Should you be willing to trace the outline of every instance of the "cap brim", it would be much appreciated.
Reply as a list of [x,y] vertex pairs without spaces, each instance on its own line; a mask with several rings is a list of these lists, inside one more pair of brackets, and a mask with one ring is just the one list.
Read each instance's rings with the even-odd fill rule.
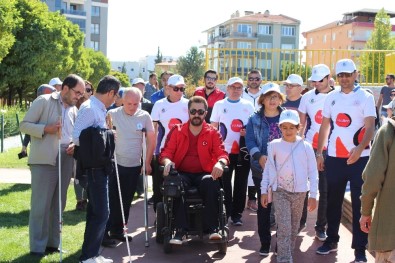
[[283,121],[279,122],[279,124],[286,123],[290,123],[294,125],[298,125],[299,123],[293,120],[289,119],[284,119],[286,120],[281,120]]

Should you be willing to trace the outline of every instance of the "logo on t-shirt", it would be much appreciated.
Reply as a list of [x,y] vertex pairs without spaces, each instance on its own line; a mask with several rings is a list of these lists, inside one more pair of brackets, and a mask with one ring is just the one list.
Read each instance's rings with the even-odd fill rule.
[[315,115],[314,118],[316,123],[318,124],[322,124],[322,120],[323,118],[322,114],[322,110],[318,110]]
[[243,122],[239,119],[234,119],[231,123],[231,130],[235,132],[240,132],[240,131],[243,127]]
[[[363,127],[359,129],[358,130],[354,135],[353,138],[353,142],[355,146],[358,146],[362,141],[366,131],[365,127]],[[368,144],[365,148],[365,149],[369,149],[370,148],[370,144]]]
[[223,113],[225,113],[226,114],[228,110],[225,108],[223,109]]
[[338,125],[340,127],[349,127],[351,124],[351,119],[350,115],[349,115],[345,113],[339,113],[336,118],[336,125]]

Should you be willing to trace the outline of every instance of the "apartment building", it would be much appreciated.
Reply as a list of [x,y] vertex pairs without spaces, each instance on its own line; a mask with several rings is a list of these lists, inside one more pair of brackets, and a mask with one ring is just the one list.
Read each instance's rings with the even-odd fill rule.
[[[269,80],[276,78],[280,73],[281,64],[290,60],[297,61],[298,53],[291,52],[290,50],[297,49],[299,44],[300,24],[299,20],[283,15],[273,15],[267,10],[263,13],[259,12],[247,11],[241,13],[237,11],[231,15],[229,20],[223,22],[202,32],[207,34],[207,49],[210,54],[208,62],[208,67],[217,70],[221,78],[225,79],[235,75],[245,76],[247,72],[253,68],[261,69],[262,73],[264,79]],[[273,49],[281,49],[282,52],[272,53]],[[228,51],[225,49],[233,49]]]
[[[345,13],[342,19],[302,33],[302,34],[306,40],[306,45],[304,49],[312,52],[307,52],[306,64],[313,64],[317,62],[324,63],[333,67],[336,60],[333,56],[322,50],[348,50],[351,52],[342,52],[338,54],[344,58],[349,58],[358,61],[359,52],[353,52],[353,50],[361,50],[365,48],[366,43],[370,37],[374,28],[374,22],[376,14],[381,10],[378,9],[362,9],[356,11]],[[391,18],[395,17],[395,13],[391,11],[385,11]],[[392,29],[392,34],[395,35],[395,27],[393,24]]]
[[40,0],[48,5],[50,11],[55,12],[59,11],[62,14],[70,21],[78,25],[80,29],[85,35],[85,47],[100,51],[105,55],[107,55],[107,35],[108,13],[108,0]]

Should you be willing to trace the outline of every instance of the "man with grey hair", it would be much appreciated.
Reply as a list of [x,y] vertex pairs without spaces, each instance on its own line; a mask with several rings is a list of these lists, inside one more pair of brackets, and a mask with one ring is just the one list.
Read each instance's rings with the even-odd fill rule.
[[[142,98],[142,94],[140,90],[134,86],[130,88],[125,88],[123,94],[123,106],[110,110],[108,113],[117,132],[115,152],[118,168],[118,173],[122,198],[122,202],[125,218],[126,225],[129,217],[129,208],[136,190],[137,183],[139,175],[142,174],[142,162],[141,164],[142,154],[143,132],[146,132],[146,141],[147,151],[146,155],[143,159],[145,162],[146,174],[151,174],[151,161],[155,146],[155,134],[153,124],[150,116],[146,111],[139,109],[140,102]],[[109,222],[106,229],[110,231],[110,238],[122,241],[126,241],[123,232],[123,222],[116,176],[112,176],[109,180],[109,197],[110,213]],[[128,240],[131,241],[131,236],[128,236]]]

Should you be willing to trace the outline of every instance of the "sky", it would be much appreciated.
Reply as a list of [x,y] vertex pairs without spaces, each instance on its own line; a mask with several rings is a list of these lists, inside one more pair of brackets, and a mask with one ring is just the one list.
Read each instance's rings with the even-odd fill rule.
[[[162,56],[170,56],[175,57],[184,56],[192,46],[200,46],[206,43],[207,35],[202,32],[229,19],[232,13],[239,9],[241,15],[244,11],[263,12],[268,9],[271,15],[277,15],[282,14],[301,21],[300,32],[305,32],[344,18],[342,14],[366,8],[389,10],[395,12],[395,1],[389,0],[346,0],[318,1],[306,0],[302,1],[290,0],[260,0],[201,0],[197,1],[183,0],[149,1],[133,0],[109,0],[108,19],[107,57],[112,61],[137,61],[141,58],[151,55],[156,56],[159,45]],[[395,24],[394,18],[390,23]],[[300,35],[300,40],[304,39]]]

